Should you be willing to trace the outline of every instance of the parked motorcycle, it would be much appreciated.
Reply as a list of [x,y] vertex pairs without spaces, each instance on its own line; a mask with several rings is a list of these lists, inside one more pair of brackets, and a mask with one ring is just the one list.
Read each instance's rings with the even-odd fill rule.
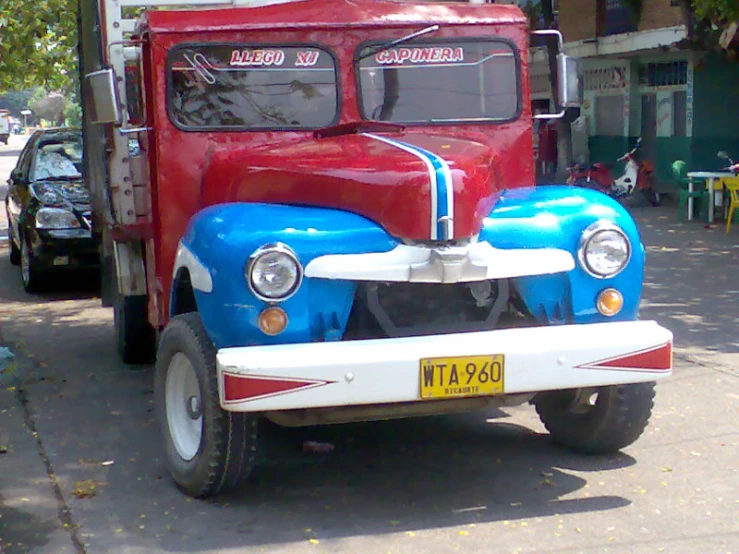
[[616,162],[626,162],[623,174],[615,180],[611,175],[610,168],[600,163],[593,164],[589,167],[578,165],[568,168],[569,175],[567,181],[568,185],[584,187],[600,191],[620,201],[624,201],[636,191],[640,192],[648,202],[655,206],[659,204],[661,199],[660,194],[652,188],[651,177],[653,170],[648,161],[636,162],[635,155],[643,141],[639,137],[634,148],[619,158]]
[[734,162],[727,152],[721,151],[716,155],[720,158],[728,161],[730,165],[723,170],[727,171],[731,171],[735,173],[735,174],[739,174],[739,162]]

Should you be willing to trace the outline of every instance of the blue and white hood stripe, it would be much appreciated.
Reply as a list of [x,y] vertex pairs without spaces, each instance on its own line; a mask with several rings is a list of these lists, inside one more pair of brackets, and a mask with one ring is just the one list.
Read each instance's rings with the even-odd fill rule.
[[454,189],[450,167],[444,159],[429,151],[413,145],[373,134],[364,133],[363,136],[377,140],[400,149],[419,158],[426,166],[429,172],[431,207],[430,212],[431,216],[430,223],[430,240],[451,240],[454,235]]

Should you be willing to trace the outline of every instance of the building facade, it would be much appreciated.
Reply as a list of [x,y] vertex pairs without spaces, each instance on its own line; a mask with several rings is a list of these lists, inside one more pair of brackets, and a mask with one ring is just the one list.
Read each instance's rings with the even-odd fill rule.
[[[719,54],[688,50],[682,46],[686,33],[676,0],[643,0],[637,2],[622,0],[567,0],[559,3],[557,17],[559,29],[563,33],[567,54],[580,59],[584,88],[584,101],[580,111],[588,137],[589,161],[611,163],[626,152],[638,137],[642,137],[642,155],[654,165],[658,179],[669,182],[671,163],[677,159],[685,160],[692,169],[718,169],[723,162],[715,156],[718,150],[726,150],[739,159],[739,110],[735,102],[739,92],[739,64],[725,62]],[[532,97],[537,108],[551,99],[546,54],[540,49],[533,49],[531,64]],[[634,5],[641,6],[640,13],[634,13]]]

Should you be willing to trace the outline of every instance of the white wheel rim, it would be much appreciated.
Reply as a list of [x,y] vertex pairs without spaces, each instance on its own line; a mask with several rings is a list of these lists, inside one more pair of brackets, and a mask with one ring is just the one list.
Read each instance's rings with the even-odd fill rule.
[[186,355],[178,351],[171,359],[167,373],[165,388],[166,415],[170,435],[173,443],[180,457],[186,461],[192,460],[196,455],[199,449],[202,436],[203,421],[201,395],[195,370]]
[[30,281],[30,258],[27,243],[22,239],[21,246],[21,270],[23,283],[27,285]]

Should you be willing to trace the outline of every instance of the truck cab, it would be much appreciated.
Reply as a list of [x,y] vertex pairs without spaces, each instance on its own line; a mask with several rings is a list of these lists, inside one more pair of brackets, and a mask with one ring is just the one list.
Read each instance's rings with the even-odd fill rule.
[[[521,10],[509,5],[351,0],[303,0],[203,10],[145,10],[128,36],[114,41],[115,21],[106,21],[108,35],[86,36],[82,67],[86,77],[86,167],[92,179],[104,256],[111,260],[119,352],[125,361],[145,362],[156,349],[156,405],[167,459],[175,483],[191,496],[205,497],[241,486],[255,463],[261,419],[293,427],[414,416],[532,403],[556,442],[580,452],[613,452],[635,441],[648,423],[656,380],[670,375],[672,334],[653,321],[638,321],[644,253],[634,221],[618,203],[597,192],[563,186],[535,187],[527,62],[530,33]],[[562,53],[560,83],[577,84]],[[92,2],[82,18],[101,15],[100,5]]]

